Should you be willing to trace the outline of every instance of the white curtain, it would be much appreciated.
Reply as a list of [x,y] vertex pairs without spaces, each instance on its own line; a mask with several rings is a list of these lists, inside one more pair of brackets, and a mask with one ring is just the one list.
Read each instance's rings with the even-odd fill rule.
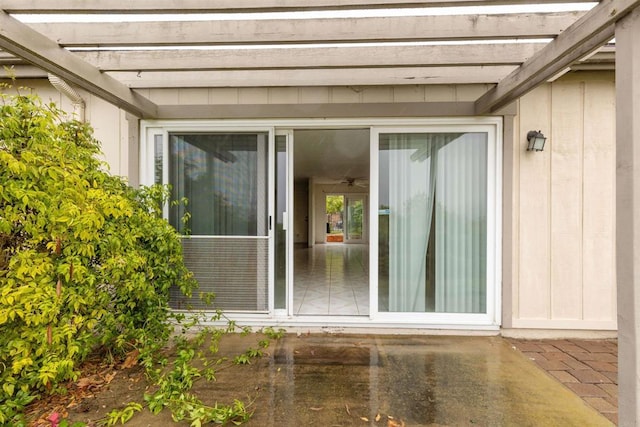
[[426,257],[432,218],[438,158],[438,151],[448,143],[455,135],[451,134],[399,134],[390,140],[389,149],[389,270],[389,310],[396,312],[424,312],[426,308]]
[[487,171],[486,167],[487,153],[487,135],[482,133],[466,134],[445,147],[439,153],[439,167],[436,179],[436,270],[436,312],[477,313],[486,312],[486,218],[487,206],[486,193]]
[[[485,270],[486,258],[486,158],[487,136],[483,133],[477,134],[434,133],[430,134],[386,134],[386,143],[381,148],[387,151],[389,231],[388,264],[389,312],[426,312],[429,305],[438,312],[485,312],[486,288]],[[433,222],[435,220],[435,246],[430,252],[435,255],[435,301],[428,304],[427,285],[427,253]]]

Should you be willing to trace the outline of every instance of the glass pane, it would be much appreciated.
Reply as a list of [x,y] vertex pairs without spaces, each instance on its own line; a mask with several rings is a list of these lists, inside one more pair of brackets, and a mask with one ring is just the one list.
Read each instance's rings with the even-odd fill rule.
[[287,288],[286,277],[287,266],[286,259],[286,240],[285,219],[284,215],[286,211],[287,197],[287,165],[286,136],[276,136],[276,163],[275,167],[276,181],[276,210],[275,235],[275,309],[286,309],[286,292]]
[[486,301],[487,133],[408,133],[404,134],[384,134],[380,136],[379,169],[379,310],[394,312],[431,312],[486,313]]
[[154,135],[154,184],[163,184],[163,146],[162,135]]
[[[175,133],[169,135],[169,182],[172,187],[172,200],[188,200],[170,208],[169,217],[171,223],[183,234],[192,236],[183,238],[185,264],[194,274],[200,286],[192,298],[185,298],[172,289],[171,305],[175,308],[187,307],[247,311],[264,311],[268,309],[268,239],[262,236],[268,236],[267,193],[267,165],[268,141],[266,133]],[[209,307],[199,298],[200,293],[215,294],[215,298]]]
[[[237,311],[268,311],[268,240],[263,238],[205,237],[203,238],[183,238],[183,251],[186,265],[193,274],[199,285],[190,299],[186,297],[174,286],[170,291],[170,307],[177,309],[217,309]],[[200,296],[201,293],[214,293],[215,297],[209,306]]]
[[356,198],[347,197],[347,240],[362,240],[363,228],[363,220],[364,206],[362,198],[354,199]]
[[[170,182],[172,186],[172,200],[188,199],[187,205],[181,204],[170,209],[170,221],[181,233],[195,235],[224,236],[263,236],[267,234],[267,134],[220,134],[182,133],[169,135],[169,163]],[[181,221],[186,212],[188,216],[186,222]]]

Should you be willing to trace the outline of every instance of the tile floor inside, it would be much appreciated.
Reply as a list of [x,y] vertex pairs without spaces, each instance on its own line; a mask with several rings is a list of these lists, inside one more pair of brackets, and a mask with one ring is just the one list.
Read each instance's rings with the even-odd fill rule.
[[299,315],[332,315],[365,316],[369,314],[369,254],[368,245],[362,244],[328,243],[316,245],[312,248],[300,247],[295,248],[294,265],[294,314]]

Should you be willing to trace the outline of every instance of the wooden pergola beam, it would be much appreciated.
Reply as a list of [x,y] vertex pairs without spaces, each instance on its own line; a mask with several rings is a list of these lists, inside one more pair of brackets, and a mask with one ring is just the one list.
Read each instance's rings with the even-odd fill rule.
[[640,0],[603,0],[596,6],[541,50],[506,77],[494,88],[481,97],[476,102],[476,113],[480,115],[493,112],[510,103],[568,67],[573,63],[608,42],[614,37],[615,30],[614,23],[622,18],[640,4]]
[[164,46],[258,44],[262,45],[300,43],[342,43],[365,42],[464,40],[475,39],[536,38],[554,37],[575,22],[585,12],[557,12],[551,13],[473,15],[417,16],[359,18],[270,19],[260,20],[218,20],[106,23],[62,23],[28,24],[35,30],[66,47],[95,46]]
[[545,46],[541,43],[511,43],[509,44],[497,44],[402,46],[305,48],[243,49],[218,49],[210,50],[186,49],[131,51],[127,50],[109,51],[78,51],[74,53],[103,71],[161,71],[200,70],[284,69],[341,68],[362,68],[479,65],[519,65]]
[[0,10],[0,48],[27,61],[32,64],[100,97],[113,104],[130,112],[145,118],[155,117],[157,110],[157,106],[145,98],[135,93],[121,83],[109,76],[102,73],[96,68],[42,35]]
[[[319,10],[367,9],[394,8],[447,7],[454,6],[511,5],[531,4],[530,0],[245,0],[241,1],[235,0],[185,0],[178,2],[174,0],[108,0],[59,0],[53,1],[31,0],[2,0],[2,8],[11,13],[38,13],[89,14],[95,13],[114,14],[143,14],[198,13],[280,12]],[[562,3],[566,0],[539,0],[535,3]],[[571,0],[575,2],[588,2],[592,0]]]
[[282,118],[286,119],[299,118],[330,118],[359,117],[363,118],[380,117],[388,118],[393,117],[448,116],[472,116],[474,112],[474,102],[399,102],[397,103],[323,103],[317,104],[313,103],[279,104],[249,104],[191,105],[159,105],[158,119],[191,119],[207,119],[213,117],[221,119],[243,119],[249,116],[257,119],[266,118]]
[[113,72],[109,74],[133,89],[150,88],[242,87],[338,86],[399,85],[434,84],[462,84],[495,83],[512,71],[516,66],[430,67],[380,68],[356,68],[335,70],[331,69],[313,69],[309,70],[287,69],[277,71],[269,70],[232,70],[210,71],[141,72]]

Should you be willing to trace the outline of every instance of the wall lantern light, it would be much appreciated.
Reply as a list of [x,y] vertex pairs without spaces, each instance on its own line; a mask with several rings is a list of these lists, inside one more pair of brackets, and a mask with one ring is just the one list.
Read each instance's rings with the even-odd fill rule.
[[527,140],[528,142],[527,151],[543,151],[544,146],[547,138],[539,131],[532,130],[527,133]]

